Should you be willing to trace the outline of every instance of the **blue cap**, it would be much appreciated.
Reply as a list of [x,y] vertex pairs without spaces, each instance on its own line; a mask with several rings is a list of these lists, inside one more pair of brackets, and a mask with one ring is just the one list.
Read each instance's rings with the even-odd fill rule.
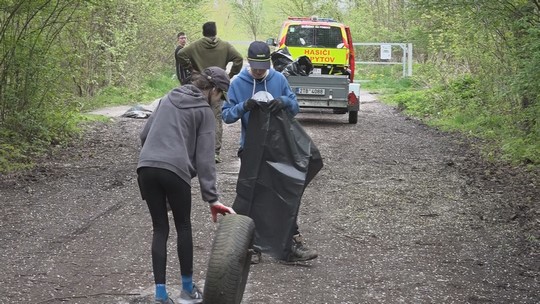
[[248,51],[248,56],[247,58],[251,68],[254,69],[269,69],[271,65],[270,56],[270,49],[268,45],[264,42],[260,41],[255,41],[250,44]]

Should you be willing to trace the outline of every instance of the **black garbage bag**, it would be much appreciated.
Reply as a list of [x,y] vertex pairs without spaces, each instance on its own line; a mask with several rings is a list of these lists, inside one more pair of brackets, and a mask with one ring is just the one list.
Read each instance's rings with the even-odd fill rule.
[[309,136],[297,121],[286,111],[282,110],[277,114],[269,114],[266,104],[261,104],[258,108],[251,111],[241,161],[241,165],[236,189],[237,195],[232,208],[238,213],[249,216],[254,220],[256,229],[255,234],[254,247],[279,259],[286,259],[290,253],[295,226],[302,196],[306,187],[324,165],[318,149]]
[[309,57],[307,56],[302,56],[298,57],[296,61],[295,61],[287,67],[287,71],[289,75],[303,76],[307,76],[311,73],[313,69],[313,65]]
[[287,48],[287,47],[279,49],[271,53],[271,58],[272,64],[275,70],[279,72],[283,72],[287,66],[293,62],[294,61],[290,53]]
[[299,57],[294,61],[290,53],[286,47],[277,50],[272,53],[271,56],[272,63],[275,70],[282,73],[286,76],[292,75],[295,76],[307,76],[311,73],[313,69],[313,65],[309,57],[304,55]]

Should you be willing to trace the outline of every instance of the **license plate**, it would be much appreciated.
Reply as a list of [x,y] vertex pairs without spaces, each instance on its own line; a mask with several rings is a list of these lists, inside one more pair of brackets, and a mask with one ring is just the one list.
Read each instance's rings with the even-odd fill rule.
[[296,94],[311,95],[325,95],[325,89],[321,88],[305,88],[299,87],[301,88],[296,88]]

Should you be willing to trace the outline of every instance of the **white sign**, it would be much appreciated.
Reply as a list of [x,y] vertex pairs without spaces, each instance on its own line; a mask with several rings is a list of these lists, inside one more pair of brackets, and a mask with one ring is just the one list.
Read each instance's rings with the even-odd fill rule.
[[388,44],[381,44],[380,47],[380,58],[383,60],[390,60],[391,58],[392,46]]

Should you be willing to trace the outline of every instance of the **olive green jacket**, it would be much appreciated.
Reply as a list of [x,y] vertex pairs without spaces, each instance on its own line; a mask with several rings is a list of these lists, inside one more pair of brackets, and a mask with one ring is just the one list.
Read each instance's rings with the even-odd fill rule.
[[226,70],[227,64],[232,61],[232,66],[228,76],[230,78],[239,73],[243,65],[243,57],[231,44],[216,37],[212,38],[204,37],[196,41],[187,45],[178,52],[178,61],[180,66],[191,71],[201,71],[210,66],[216,66]]

